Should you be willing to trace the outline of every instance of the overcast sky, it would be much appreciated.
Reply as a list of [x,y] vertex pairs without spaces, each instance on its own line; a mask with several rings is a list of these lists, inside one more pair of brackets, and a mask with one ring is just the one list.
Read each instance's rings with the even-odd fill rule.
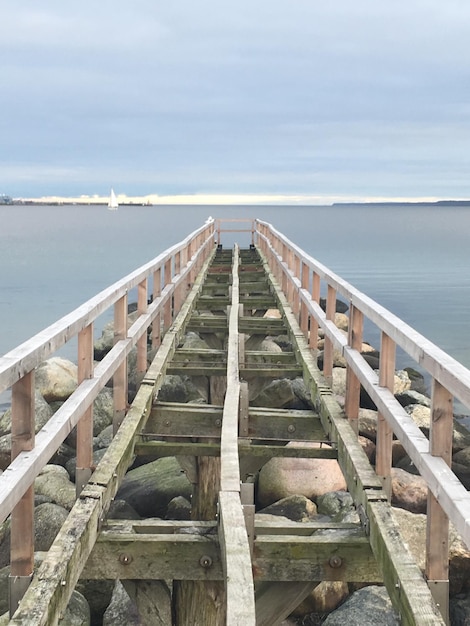
[[108,194],[110,186],[127,195],[162,194],[265,194],[321,200],[378,197],[470,198],[470,2],[466,0],[196,0],[83,0],[73,3],[60,0],[0,0],[0,192],[14,196]]

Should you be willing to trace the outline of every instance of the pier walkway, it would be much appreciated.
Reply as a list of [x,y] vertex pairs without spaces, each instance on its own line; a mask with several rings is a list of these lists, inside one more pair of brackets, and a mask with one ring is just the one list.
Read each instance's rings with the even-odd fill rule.
[[[403,322],[316,261],[264,221],[219,223],[211,219],[177,244],[0,359],[0,391],[12,389],[11,463],[0,477],[0,515],[11,523],[10,625],[57,625],[79,580],[120,580],[137,603],[143,624],[182,624],[275,625],[287,617],[322,580],[385,585],[403,624],[449,624],[448,520],[470,547],[470,497],[451,469],[454,397],[470,408],[470,378],[467,370]],[[269,460],[278,457],[337,459],[358,513],[360,522],[307,522],[265,521],[255,517],[255,475]],[[107,513],[126,473],[138,457],[155,459],[168,456],[177,458],[193,488],[191,521],[153,519],[110,520]],[[77,430],[76,502],[40,567],[34,572],[34,480],[76,426]],[[423,573],[404,544],[391,511],[392,439],[398,439],[428,486],[426,565]],[[35,368],[73,338],[77,338],[78,387],[39,432],[35,433],[34,382]],[[393,396],[396,350],[399,345],[431,379],[432,395],[430,434],[427,438]],[[253,392],[272,380],[302,378],[311,400],[309,409],[276,409],[252,404]],[[114,411],[113,440],[99,464],[93,466],[93,403],[98,394],[112,380]],[[159,392],[167,375],[178,375],[206,381],[208,403],[162,402]],[[361,386],[378,408],[376,461],[373,468],[357,438]],[[93,361],[94,324],[108,310],[114,311],[114,346],[99,363]],[[372,369],[361,352],[365,321],[378,327],[381,337],[379,370]],[[346,364],[347,380],[344,406],[339,404],[331,389],[335,351],[341,353]],[[127,393],[128,355],[136,350],[139,388],[130,406]],[[348,305],[349,331],[345,334],[334,323],[338,299]],[[262,350],[264,338],[285,336],[283,352]],[[226,229],[238,232],[247,240],[243,246],[223,246]],[[128,299],[136,292],[137,316],[128,322]],[[323,358],[319,369],[317,347],[320,333],[324,339]],[[184,342],[189,332],[201,340],[193,346]],[[155,356],[148,365],[150,349]]]

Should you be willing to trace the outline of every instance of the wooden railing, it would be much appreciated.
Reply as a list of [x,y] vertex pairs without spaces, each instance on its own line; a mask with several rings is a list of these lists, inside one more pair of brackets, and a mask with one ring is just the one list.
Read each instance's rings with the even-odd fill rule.
[[[376,471],[382,477],[385,489],[390,496],[393,434],[397,437],[428,486],[426,556],[425,573],[436,600],[443,607],[448,601],[448,533],[450,519],[470,548],[470,495],[450,468],[452,449],[453,421],[453,397],[470,409],[470,371],[390,312],[349,284],[299,248],[268,223],[256,220],[257,244],[267,259],[271,269],[287,297],[312,350],[316,351],[319,328],[323,329],[325,340],[323,360],[323,375],[329,383],[332,378],[334,349],[340,351],[346,361],[347,371],[344,414],[358,433],[359,400],[361,384],[378,409],[378,424],[376,458]],[[431,376],[431,412],[429,440],[423,433],[393,395],[393,388],[397,345]],[[373,371],[361,354],[364,324],[366,318],[380,330],[381,338],[379,372]],[[347,338],[335,325],[336,300],[339,295],[349,306],[349,329]],[[326,293],[325,312],[320,305],[320,293]]]
[[[152,347],[158,347],[165,332],[178,312],[195,277],[214,247],[214,221],[210,218],[204,225],[145,265],[120,280],[29,340],[0,358],[0,393],[11,388],[12,434],[12,462],[0,477],[0,522],[11,513],[11,615],[29,584],[33,569],[34,543],[33,533],[34,499],[33,481],[74,427],[77,426],[77,496],[92,473],[93,430],[92,415],[93,402],[109,380],[113,378],[114,432],[118,429],[126,412],[127,400],[127,357],[133,348],[137,347],[137,370],[142,376],[147,368],[147,335],[150,330]],[[35,436],[34,380],[36,367],[68,342],[78,336],[78,387]],[[114,346],[97,365],[93,366],[93,326],[96,318],[114,306]],[[138,318],[128,327],[128,291],[137,288]]]

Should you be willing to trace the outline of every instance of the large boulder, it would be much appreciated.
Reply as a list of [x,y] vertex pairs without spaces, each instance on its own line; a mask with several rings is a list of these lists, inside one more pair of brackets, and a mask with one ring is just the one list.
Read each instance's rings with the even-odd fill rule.
[[116,581],[111,601],[104,613],[102,626],[145,626],[146,622],[141,621],[138,610],[135,604],[131,599],[120,581]]
[[[423,433],[429,438],[429,433],[431,417],[431,407],[420,404],[410,404],[405,407],[406,412],[410,415]],[[470,431],[461,423],[455,419],[453,421],[453,433],[452,446],[454,454],[470,445]]]
[[35,383],[36,387],[47,402],[64,401],[74,392],[77,387],[77,366],[70,361],[59,357],[52,357],[39,365],[36,370]]
[[[97,436],[108,426],[112,425],[113,421],[114,408],[113,403],[113,397],[112,393],[109,389],[105,388],[100,391],[93,404],[93,436]],[[73,447],[76,447],[76,428],[74,428],[68,436],[66,440],[67,444]]]
[[305,522],[310,521],[316,517],[317,513],[317,507],[313,502],[304,496],[298,495],[292,495],[276,502],[258,512],[260,513],[281,516],[285,517],[293,521],[300,522]]
[[[426,529],[427,517],[423,514],[415,514],[399,508],[392,508],[393,515],[400,529],[400,534],[420,569],[424,572],[426,553]],[[453,596],[460,593],[470,591],[470,551],[465,544],[453,525],[449,525],[449,575],[450,595]]]
[[392,468],[392,496],[391,500],[393,505],[407,510],[414,513],[425,513],[427,506],[427,498],[428,490],[426,482],[421,476],[412,474],[400,468]]
[[[35,432],[37,433],[48,421],[52,415],[53,412],[50,406],[43,397],[39,390],[35,388],[35,397],[34,401],[35,411]],[[11,407],[0,417],[0,436],[2,436],[11,433]]]
[[[298,458],[273,458],[263,466],[259,474],[258,491],[258,503],[260,507],[265,507],[291,495],[302,495],[312,500],[330,491],[346,490],[346,485],[344,477],[336,460],[332,459]],[[314,443],[304,443],[305,447],[315,447],[319,445]]]
[[331,613],[323,622],[324,626],[344,626],[345,623],[349,626],[399,626],[401,621],[398,615],[394,609],[385,587],[373,586],[367,586],[355,592],[337,609]]
[[202,385],[200,380],[196,381],[187,376],[171,375],[167,375],[164,379],[163,383],[158,393],[158,400],[164,402],[173,402],[186,403],[190,402],[207,403],[209,390],[207,377],[196,377],[205,379]]
[[177,460],[173,457],[164,457],[141,466],[128,472],[124,479],[118,492],[116,498],[124,500],[133,507],[137,513],[143,517],[165,517],[169,502],[177,496],[182,496],[189,500],[192,492],[191,485]]
[[70,480],[68,471],[64,467],[57,465],[46,465],[34,481],[35,494],[45,496],[49,502],[56,504],[70,511],[76,501],[76,490],[75,486]]
[[[36,506],[34,513],[34,543],[36,551],[47,551],[51,546],[56,536],[68,515],[68,511],[62,507],[56,504],[47,502]],[[0,567],[4,567],[10,562],[10,541],[11,537],[10,524],[9,519],[1,526],[0,539]]]

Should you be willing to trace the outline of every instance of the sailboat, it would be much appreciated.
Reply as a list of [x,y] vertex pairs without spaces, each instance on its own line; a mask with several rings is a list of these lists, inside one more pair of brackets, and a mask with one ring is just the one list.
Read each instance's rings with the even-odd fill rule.
[[117,210],[119,205],[115,194],[113,189],[111,189],[110,198],[109,197],[108,208],[110,210]]

